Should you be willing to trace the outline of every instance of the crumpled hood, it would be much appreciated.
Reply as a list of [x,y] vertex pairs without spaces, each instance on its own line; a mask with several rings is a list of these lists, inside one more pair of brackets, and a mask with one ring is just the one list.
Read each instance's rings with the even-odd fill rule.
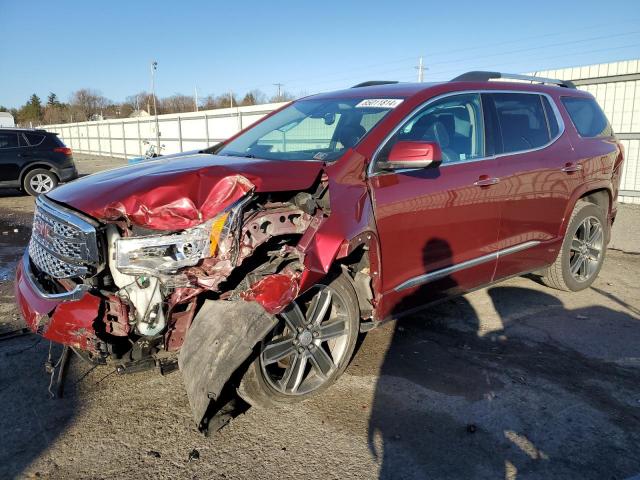
[[259,192],[293,191],[310,188],[323,167],[323,162],[307,161],[278,161],[200,154],[181,157],[165,158],[110,170],[84,177],[53,190],[47,196],[53,200],[70,206],[95,218],[106,221],[124,220],[136,225],[158,230],[176,230],[192,227],[213,217],[251,190]]

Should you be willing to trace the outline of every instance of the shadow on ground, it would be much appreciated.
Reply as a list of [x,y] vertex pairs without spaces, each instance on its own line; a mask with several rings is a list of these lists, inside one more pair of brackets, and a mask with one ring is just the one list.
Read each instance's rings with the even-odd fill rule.
[[[556,297],[538,290],[509,286],[495,286],[487,291],[497,316],[493,323],[499,328],[485,329],[472,304],[464,297],[438,305],[396,323],[377,380],[368,432],[370,450],[381,464],[379,478],[452,478],[588,478],[601,479],[626,478],[640,471],[640,321],[625,313],[600,306],[570,310]],[[428,284],[414,294],[418,299],[430,295]],[[455,288],[455,280],[449,277],[442,282]]]

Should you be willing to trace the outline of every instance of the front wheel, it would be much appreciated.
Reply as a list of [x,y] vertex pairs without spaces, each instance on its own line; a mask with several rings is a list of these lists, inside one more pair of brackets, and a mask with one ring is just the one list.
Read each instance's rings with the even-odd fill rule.
[[359,332],[359,314],[357,298],[351,283],[342,275],[329,282],[316,285],[299,297],[278,315],[278,323],[267,337],[261,342],[259,355],[248,368],[238,388],[238,394],[252,406],[267,407],[298,402],[323,391],[336,381],[346,368],[353,354]]
[[543,273],[543,281],[546,285],[560,290],[571,291],[578,291],[589,287],[595,280],[603,264],[606,251],[606,242],[608,225],[606,213],[600,206],[580,200],[576,205],[569,222],[565,237],[556,261]]

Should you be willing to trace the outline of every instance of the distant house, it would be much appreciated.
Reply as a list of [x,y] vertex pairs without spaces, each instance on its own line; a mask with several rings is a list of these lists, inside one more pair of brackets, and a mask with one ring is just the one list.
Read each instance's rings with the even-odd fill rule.
[[104,118],[102,114],[99,114],[97,113],[90,116],[89,121],[100,121],[104,120]]
[[134,110],[129,116],[130,118],[147,117],[151,115],[146,111],[142,109],[140,110]]

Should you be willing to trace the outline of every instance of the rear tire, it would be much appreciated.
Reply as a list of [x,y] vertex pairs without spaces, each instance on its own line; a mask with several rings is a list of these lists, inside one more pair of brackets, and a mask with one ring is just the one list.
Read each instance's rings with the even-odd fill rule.
[[324,391],[340,377],[351,360],[359,333],[359,313],[357,296],[350,282],[342,275],[324,284],[318,284],[299,297],[278,316],[279,322],[271,333],[261,342],[258,356],[249,366],[238,387],[239,396],[254,407],[270,408],[299,402]]
[[580,200],[576,205],[569,221],[564,240],[555,262],[544,271],[542,278],[543,283],[552,288],[565,291],[578,291],[589,287],[595,280],[601,268],[605,258],[609,226],[607,222],[606,212],[598,205]]
[[47,193],[54,189],[59,183],[58,177],[51,171],[44,169],[37,168],[28,172],[23,179],[23,190],[31,196],[38,196],[44,193]]

